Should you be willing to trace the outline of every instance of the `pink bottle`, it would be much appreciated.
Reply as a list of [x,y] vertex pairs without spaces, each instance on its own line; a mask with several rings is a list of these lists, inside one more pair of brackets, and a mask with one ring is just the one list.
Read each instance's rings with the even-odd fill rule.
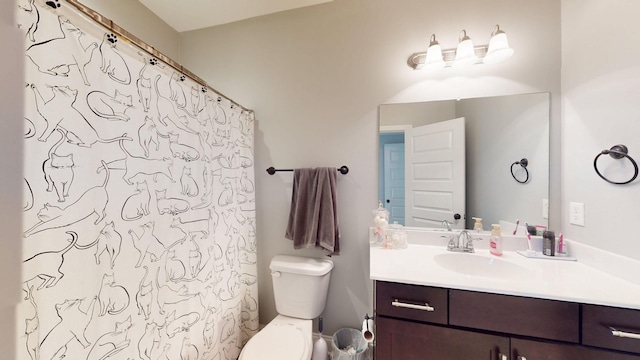
[[502,238],[501,234],[500,225],[498,224],[492,224],[492,230],[490,240],[490,253],[496,256],[502,256],[503,252],[502,251]]

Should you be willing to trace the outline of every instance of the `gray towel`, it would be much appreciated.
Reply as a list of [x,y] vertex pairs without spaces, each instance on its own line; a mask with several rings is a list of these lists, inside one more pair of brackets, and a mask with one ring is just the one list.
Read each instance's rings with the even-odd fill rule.
[[318,247],[326,249],[329,255],[339,255],[339,239],[340,235],[338,223],[337,208],[337,191],[336,187],[337,177],[337,168],[305,168],[294,170],[294,179],[291,206],[288,224],[285,237],[293,241],[295,249]]

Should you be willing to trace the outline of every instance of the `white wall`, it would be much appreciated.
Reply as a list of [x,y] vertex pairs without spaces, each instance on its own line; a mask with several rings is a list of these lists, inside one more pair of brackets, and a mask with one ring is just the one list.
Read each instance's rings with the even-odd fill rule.
[[[270,176],[263,170],[270,166],[286,168],[348,165],[351,170],[348,175],[339,177],[339,208],[342,233],[342,255],[333,257],[335,264],[325,318],[325,334],[330,334],[342,326],[358,327],[365,313],[372,310],[372,287],[369,278],[368,230],[377,201],[377,137],[379,104],[548,91],[552,93],[552,144],[557,147],[559,119],[560,60],[560,3],[554,0],[533,1],[489,0],[478,1],[456,0],[435,3],[419,0],[340,0],[329,3],[182,34],[181,56],[185,65],[224,93],[256,111],[257,124],[256,139],[257,224],[261,323],[268,323],[275,315],[268,264],[270,258],[279,253],[296,254],[323,257],[319,250],[294,251],[290,241],[284,238],[291,195],[291,173]],[[508,62],[456,70],[449,68],[432,75],[411,69],[405,62],[412,53],[425,50],[432,32],[445,48],[456,46],[459,32],[463,29],[478,43],[487,43],[492,29],[497,22],[507,33],[516,53]],[[551,192],[559,197],[559,189],[555,184]],[[559,219],[559,213],[552,208],[552,217]],[[557,157],[552,165],[552,172],[558,166]]]
[[4,155],[0,159],[0,228],[2,232],[0,237],[0,272],[2,279],[2,294],[0,298],[0,352],[5,359],[15,359],[16,328],[15,324],[16,306],[21,300],[22,293],[20,289],[22,256],[21,251],[22,229],[21,222],[23,203],[22,157],[22,141],[24,133],[23,96],[24,80],[23,69],[24,65],[23,42],[23,32],[17,29],[14,18],[16,1],[0,1],[0,42],[3,47],[3,54],[0,61],[0,77],[2,81],[0,87],[0,141]]
[[[602,150],[617,144],[625,144],[636,161],[640,161],[640,71],[637,18],[640,13],[640,2],[633,0],[562,0],[562,40],[563,44],[562,95],[562,164],[563,214],[568,214],[570,202],[581,202],[585,204],[585,227],[569,224],[568,216],[564,216],[562,227],[568,237],[617,253],[640,259],[640,244],[635,227],[638,223],[640,196],[640,180],[624,186],[610,184],[599,178],[593,168],[594,157]],[[608,158],[601,158],[599,162],[604,172],[609,164],[621,163]],[[632,172],[627,161],[624,173],[630,177]]]

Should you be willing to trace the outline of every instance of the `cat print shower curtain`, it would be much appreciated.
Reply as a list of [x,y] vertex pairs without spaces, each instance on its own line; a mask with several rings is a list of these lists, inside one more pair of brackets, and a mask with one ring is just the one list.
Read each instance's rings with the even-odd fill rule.
[[17,21],[24,34],[26,71],[25,98],[24,171],[23,296],[17,323],[19,360],[95,360],[236,359],[244,343],[258,330],[253,150],[253,113],[195,82],[92,21],[63,0],[18,0]]

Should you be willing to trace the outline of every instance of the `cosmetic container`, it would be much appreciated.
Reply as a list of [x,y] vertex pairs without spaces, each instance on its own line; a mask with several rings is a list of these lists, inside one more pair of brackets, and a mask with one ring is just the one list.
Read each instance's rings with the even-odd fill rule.
[[555,233],[552,231],[547,230],[543,232],[542,237],[543,235],[543,255],[550,256],[555,256],[556,248]]
[[404,227],[396,222],[389,226],[389,232],[390,232],[389,236],[392,242],[392,248],[397,249],[404,249],[408,247],[407,235]]

